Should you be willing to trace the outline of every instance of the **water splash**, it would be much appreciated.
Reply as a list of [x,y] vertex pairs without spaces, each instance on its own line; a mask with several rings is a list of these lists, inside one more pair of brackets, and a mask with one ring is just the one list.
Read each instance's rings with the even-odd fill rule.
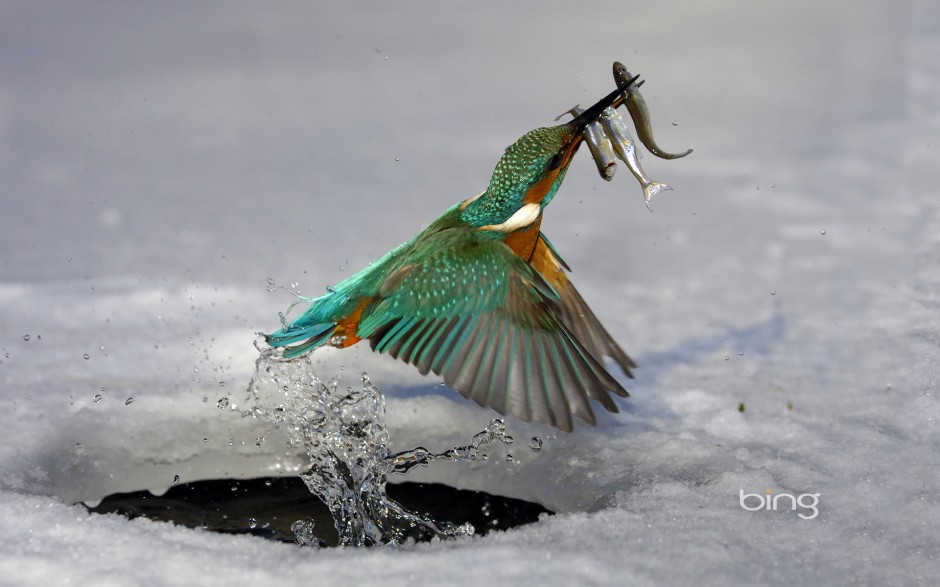
[[268,277],[266,291],[272,293],[281,290],[288,291],[295,299],[284,312],[278,312],[281,325],[285,329],[289,326],[288,317],[294,307],[300,304],[313,302],[316,298],[305,296],[300,291],[298,282],[293,282],[288,286],[278,285],[273,278]]
[[504,420],[500,418],[494,418],[486,429],[476,434],[467,446],[461,446],[452,448],[440,453],[432,453],[428,449],[421,447],[397,453],[386,458],[386,463],[390,468],[390,472],[394,473],[405,474],[416,466],[427,466],[434,460],[467,461],[486,460],[486,451],[496,439],[506,444],[510,444],[515,440],[506,431]]
[[[406,510],[387,496],[384,490],[389,473],[404,473],[415,466],[425,465],[433,459],[472,460],[480,457],[482,450],[496,439],[511,443],[501,419],[476,436],[470,445],[435,454],[422,448],[389,456],[384,397],[363,373],[361,388],[340,389],[337,381],[322,382],[314,373],[308,356],[286,361],[279,349],[263,349],[256,363],[256,370],[249,385],[249,392],[255,404],[248,413],[286,431],[292,445],[302,448],[310,458],[310,467],[301,477],[310,490],[326,504],[332,514],[341,545],[358,546],[404,542],[409,539],[423,541],[435,538],[447,539],[474,534],[471,524],[456,525]],[[297,525],[297,541],[302,544],[315,544],[313,530],[309,521]]]

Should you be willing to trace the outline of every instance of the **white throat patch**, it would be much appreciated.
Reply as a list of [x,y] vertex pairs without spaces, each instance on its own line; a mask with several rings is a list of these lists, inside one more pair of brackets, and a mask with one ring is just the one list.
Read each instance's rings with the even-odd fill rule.
[[488,225],[479,228],[482,230],[489,230],[500,231],[504,233],[510,233],[515,231],[532,225],[541,213],[541,203],[529,203],[522,207],[506,220],[500,224]]

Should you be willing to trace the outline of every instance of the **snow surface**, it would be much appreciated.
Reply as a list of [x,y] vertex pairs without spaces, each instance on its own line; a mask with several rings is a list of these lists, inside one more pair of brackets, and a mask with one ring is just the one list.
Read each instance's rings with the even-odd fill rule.
[[[940,337],[940,59],[940,14],[930,0],[778,3],[727,0],[705,3],[542,3],[531,5],[372,2],[366,5],[7,2],[0,23],[0,322],[0,585],[684,584],[934,584],[940,571],[940,484],[937,386]],[[316,550],[86,512],[75,501],[195,479],[290,474],[304,462],[273,434],[257,447],[265,427],[217,401],[242,404],[255,359],[254,332],[272,329],[291,296],[266,290],[269,280],[315,294],[412,235],[452,203],[481,191],[503,147],[577,103],[589,104],[611,89],[610,63],[617,58],[642,75],[660,146],[696,151],[678,162],[644,158],[646,172],[676,189],[656,198],[652,216],[624,167],[609,185],[598,178],[587,155],[578,156],[542,227],[575,270],[573,279],[610,330],[640,365],[621,412],[568,435],[510,419],[512,464],[495,450],[487,464],[438,464],[412,477],[535,500],[561,514],[509,532],[460,541],[397,548]],[[390,434],[397,449],[463,445],[494,416],[408,368],[364,349],[322,353],[321,375],[355,381],[362,370],[387,394]],[[765,492],[819,495],[818,517],[802,519],[810,510],[745,511],[738,496]],[[537,455],[525,446],[533,435],[546,443]]]

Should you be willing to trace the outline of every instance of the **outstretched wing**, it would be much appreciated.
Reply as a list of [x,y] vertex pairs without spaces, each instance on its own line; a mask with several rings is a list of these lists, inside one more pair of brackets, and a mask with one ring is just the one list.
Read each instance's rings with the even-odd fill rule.
[[633,378],[631,370],[637,366],[634,362],[608,333],[566,275],[565,270],[569,269],[567,265],[554,249],[544,234],[540,233],[529,263],[558,294],[559,302],[556,306],[557,315],[564,326],[568,328],[595,359],[602,363],[604,357],[609,357],[617,363],[628,377]]
[[419,252],[408,258],[384,280],[376,301],[364,310],[356,335],[370,340],[372,348],[413,364],[423,373],[430,371],[442,376],[446,384],[479,404],[527,420],[536,420],[570,432],[574,416],[593,426],[596,420],[588,398],[592,398],[613,413],[618,409],[608,394],[628,395],[563,322],[556,310],[563,305],[557,293],[528,265],[499,240],[482,241],[463,229],[445,230],[429,237]]

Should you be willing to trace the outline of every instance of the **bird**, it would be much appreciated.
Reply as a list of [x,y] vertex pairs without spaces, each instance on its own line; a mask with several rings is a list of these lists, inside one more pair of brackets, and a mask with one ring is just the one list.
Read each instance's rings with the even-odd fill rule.
[[569,278],[570,268],[540,229],[544,210],[555,196],[583,139],[583,130],[608,107],[616,107],[625,101],[635,76],[567,123],[528,131],[503,152],[484,191],[451,207],[419,234],[313,300],[300,317],[264,337],[270,347],[283,347],[284,359],[296,358],[324,345],[345,348],[367,339],[372,349],[414,365],[423,375],[432,372],[442,377],[445,384],[476,403],[502,414],[572,432],[575,419],[592,426],[597,422],[591,400],[614,414],[619,410],[611,395],[630,396],[604,365],[605,357],[612,359],[629,379],[636,364],[608,333]]

